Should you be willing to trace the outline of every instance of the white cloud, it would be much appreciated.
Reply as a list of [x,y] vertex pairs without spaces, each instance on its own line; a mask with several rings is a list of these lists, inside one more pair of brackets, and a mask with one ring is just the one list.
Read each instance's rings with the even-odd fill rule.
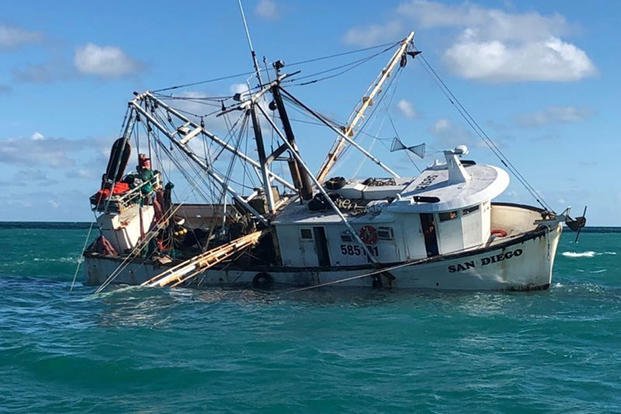
[[365,27],[357,27],[348,30],[344,37],[344,42],[347,44],[365,47],[373,46],[383,42],[395,40],[404,36],[404,30],[402,22],[397,20],[393,20],[382,25],[376,24]]
[[278,8],[276,4],[273,0],[260,0],[256,7],[255,11],[257,15],[266,19],[273,20],[278,18],[279,16]]
[[247,97],[246,95],[250,93],[250,90],[248,84],[244,83],[236,83],[231,85],[229,89],[232,94],[238,94],[238,93],[242,95],[242,99]]
[[445,119],[440,119],[436,121],[432,127],[432,132],[435,134],[439,134],[444,133],[450,130],[452,125],[449,120]]
[[563,16],[556,14],[549,16],[543,16],[535,12],[516,14],[509,13],[496,9],[487,9],[472,3],[464,3],[460,5],[448,5],[426,0],[413,0],[398,6],[398,13],[413,20],[417,28],[457,28],[465,30],[474,30],[483,38],[504,41],[512,41],[518,39],[525,41],[529,41],[556,36],[568,35],[572,30]]
[[404,99],[400,99],[397,104],[397,107],[401,114],[407,118],[411,119],[416,117],[417,113],[412,103]]
[[85,179],[90,179],[96,177],[96,175],[93,171],[92,169],[82,168],[78,168],[69,175],[68,176],[73,178],[77,177]]
[[453,124],[449,119],[439,119],[431,126],[430,131],[433,136],[434,136],[436,145],[440,147],[441,150],[452,148],[458,145],[465,144],[471,146],[473,145],[473,140],[472,136],[468,131],[461,127]]
[[[15,165],[30,167],[41,166],[65,168],[71,168],[75,165],[80,151],[92,151],[93,147],[100,144],[104,139],[82,139],[48,138],[36,131],[30,138],[16,138],[0,139],[0,164]],[[105,140],[107,145],[108,139]]]
[[4,50],[13,49],[28,44],[36,43],[42,40],[43,36],[39,33],[25,30],[17,27],[0,24],[0,50]]
[[0,163],[30,166],[35,165],[44,165],[55,167],[74,165],[74,161],[67,154],[69,148],[73,147],[74,143],[68,140],[60,138],[45,139],[35,138],[34,135],[32,139],[13,139],[1,140],[0,153]]
[[142,64],[130,57],[118,47],[112,46],[100,46],[90,43],[77,49],[74,58],[74,62],[75,66],[80,73],[105,78],[116,78],[131,75],[136,73],[142,69]]
[[446,51],[444,55],[445,60],[455,73],[465,78],[499,82],[528,81],[575,81],[595,73],[595,68],[585,52],[571,44],[556,38],[517,44],[510,44],[495,40],[483,40],[472,37],[469,31],[455,44]]
[[53,60],[51,61],[39,64],[30,64],[20,68],[13,69],[13,75],[15,79],[22,82],[39,83],[49,83],[70,78],[72,74],[70,69],[65,62],[58,60]]
[[366,46],[388,39],[402,36],[401,27],[413,26],[419,29],[453,29],[454,42],[444,51],[443,58],[448,67],[456,74],[465,78],[496,82],[535,81],[574,81],[596,74],[596,67],[585,52],[564,38],[572,33],[572,28],[565,18],[559,14],[543,15],[536,12],[512,13],[492,8],[485,8],[469,2],[453,5],[426,0],[412,0],[398,6],[393,15],[385,24],[351,29],[345,35],[345,42]]
[[53,208],[58,208],[60,205],[60,203],[55,200],[48,200],[48,204]]
[[549,107],[537,112],[523,115],[518,118],[518,124],[522,126],[531,127],[535,127],[557,123],[573,123],[583,121],[591,115],[590,110],[568,106],[566,107]]

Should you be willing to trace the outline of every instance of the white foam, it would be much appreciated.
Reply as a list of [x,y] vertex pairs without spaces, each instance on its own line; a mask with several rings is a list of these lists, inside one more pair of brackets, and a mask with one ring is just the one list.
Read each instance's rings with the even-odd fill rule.
[[567,251],[562,253],[562,255],[566,257],[577,258],[591,258],[595,256],[597,254],[593,251],[577,252],[567,252]]
[[45,262],[50,263],[54,262],[65,263],[75,263],[82,262],[84,258],[80,256],[76,257],[69,257],[71,256],[67,257],[45,258],[34,257],[32,260],[35,262]]

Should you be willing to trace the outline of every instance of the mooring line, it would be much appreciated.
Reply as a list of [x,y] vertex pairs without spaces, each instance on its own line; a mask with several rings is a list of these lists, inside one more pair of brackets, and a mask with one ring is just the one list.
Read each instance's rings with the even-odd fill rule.
[[372,276],[405,267],[428,261],[428,257],[420,260],[403,263],[397,265],[385,267],[371,272],[360,275],[353,276],[328,282],[321,283],[316,285],[308,286],[304,287],[283,292],[279,295],[286,295],[318,288],[335,285],[346,282]]
[[85,240],[82,251],[79,258],[70,288],[70,292],[73,290],[82,261],[84,253],[90,237],[94,223],[95,222],[91,222],[88,233]]

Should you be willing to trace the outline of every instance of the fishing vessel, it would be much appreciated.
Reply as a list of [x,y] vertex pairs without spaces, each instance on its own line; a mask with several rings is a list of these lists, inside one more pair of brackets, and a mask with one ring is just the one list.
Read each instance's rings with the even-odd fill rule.
[[[463,144],[442,150],[440,158],[421,171],[403,177],[359,142],[358,138],[369,113],[369,108],[381,100],[390,78],[419,56],[411,33],[401,41],[345,123],[337,123],[297,98],[287,86],[300,75],[298,70],[287,74],[283,61],[273,62],[269,81],[255,62],[256,85],[231,96],[191,98],[214,104],[210,113],[198,114],[188,111],[180,97],[160,91],[136,92],[128,105],[120,139],[115,140],[99,190],[90,199],[100,237],[85,251],[86,283],[104,288],[111,283],[150,286],[289,288],[314,288],[328,285],[453,290],[522,290],[545,289],[550,286],[555,255],[564,222],[577,231],[586,223],[584,218],[571,219],[568,209],[559,215],[545,205],[537,206],[496,202],[509,184],[508,171],[467,158],[470,150]],[[331,177],[334,166],[346,151],[356,151],[383,173],[369,177]],[[323,136],[304,137],[295,131],[290,113],[293,109],[326,128]],[[315,173],[297,144],[304,139],[313,139],[328,155]],[[185,178],[185,188],[204,202],[176,200],[172,174]],[[425,144],[409,146],[395,136],[390,149],[424,157]],[[521,182],[525,180],[484,132],[482,138],[505,165]],[[210,125],[227,127],[224,134],[215,133]]]

